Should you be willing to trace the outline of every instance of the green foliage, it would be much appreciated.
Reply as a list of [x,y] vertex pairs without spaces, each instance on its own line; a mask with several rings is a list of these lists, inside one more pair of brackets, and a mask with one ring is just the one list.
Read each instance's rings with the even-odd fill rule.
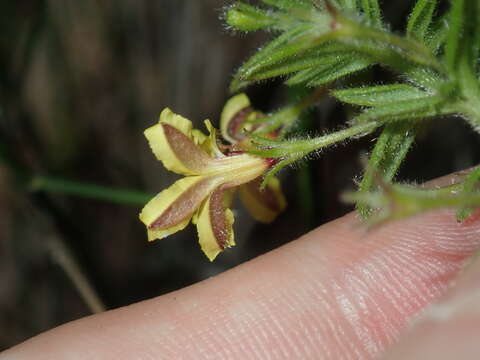
[[456,0],[452,2],[449,18],[449,30],[447,36],[445,48],[445,61],[446,65],[450,71],[455,72],[456,66],[458,65],[459,55],[461,47],[460,45],[462,37],[462,32],[464,23],[465,7],[465,0]]
[[359,192],[346,194],[343,198],[347,201],[352,202],[374,209],[374,215],[369,218],[369,225],[377,225],[389,221],[404,218],[428,211],[444,207],[460,207],[465,206],[476,207],[480,206],[480,192],[476,192],[472,194],[459,193],[459,186],[456,185],[438,189],[428,189],[399,184],[387,184],[379,180],[379,185],[375,191],[368,193]]
[[257,8],[244,3],[237,3],[227,12],[226,21],[229,25],[236,29],[243,31],[252,31],[262,29],[275,24],[275,19],[267,12]]
[[313,0],[261,0],[264,4],[276,7],[283,10],[297,9],[301,9],[308,10],[312,7]]
[[406,32],[407,36],[416,38],[417,40],[424,41],[427,39],[428,32],[432,22],[433,14],[437,5],[437,0],[419,0],[416,4],[409,17]]
[[371,63],[369,60],[360,56],[352,54],[342,57],[336,61],[325,64],[323,66],[319,65],[300,71],[288,79],[285,83],[288,85],[296,85],[304,83],[306,86],[313,87],[326,84],[353,73],[367,68]]
[[[464,182],[461,185],[461,192],[463,196],[475,196],[476,191],[478,188],[480,181],[480,169],[477,168],[467,175]],[[473,211],[473,207],[465,206],[460,207],[457,213],[457,217],[458,221],[462,221],[466,219]]]
[[361,0],[361,7],[366,18],[369,24],[373,25],[374,26],[380,26],[381,24],[381,13],[379,4],[377,0]]
[[[242,10],[251,13],[250,19],[259,18],[258,27],[273,29],[276,37],[245,62],[234,76],[231,86],[231,91],[236,91],[252,83],[282,76],[287,86],[303,86],[308,88],[327,89],[332,96],[344,103],[359,107],[358,114],[352,118],[346,128],[311,138],[298,134],[285,139],[283,129],[290,128],[304,109],[292,104],[269,116],[258,120],[261,125],[255,133],[250,134],[255,148],[250,152],[259,156],[277,159],[267,178],[293,162],[305,159],[326,147],[381,130],[371,154],[357,193],[348,197],[357,202],[360,213],[366,217],[373,212],[378,219],[398,218],[443,205],[460,206],[459,218],[464,219],[478,203],[477,183],[480,177],[477,172],[466,179],[460,193],[431,192],[393,183],[396,174],[416,138],[419,129],[425,130],[440,116],[457,115],[470,123],[475,130],[480,131],[480,85],[478,76],[480,69],[480,3],[475,0],[451,0],[449,9],[441,15],[438,0],[418,0],[409,15],[404,35],[391,32],[384,21],[378,0],[333,0],[318,1],[296,0],[262,0],[267,9],[247,7],[238,3],[226,13]],[[396,80],[390,84],[377,84],[363,81],[358,87],[358,79],[371,79],[371,76],[355,78],[356,87],[344,87],[349,81],[338,82],[361,71],[368,71],[372,65],[379,65],[390,71]],[[382,216],[372,209],[387,208]],[[250,24],[242,30],[256,29],[256,24]],[[241,29],[229,21],[231,26]]]
[[[396,122],[386,125],[376,143],[371,155],[361,182],[359,186],[358,193],[367,194],[375,188],[375,177],[382,176],[384,182],[389,182],[393,180],[401,164],[413,143],[417,130],[412,123],[403,123]],[[357,209],[363,218],[367,218],[371,214],[372,210],[368,205],[359,203]]]
[[343,102],[355,105],[368,106],[374,106],[391,105],[401,101],[410,101],[430,96],[427,93],[415,87],[405,84],[392,84],[390,85],[383,85],[368,87],[341,89],[343,90],[333,90],[332,95]]

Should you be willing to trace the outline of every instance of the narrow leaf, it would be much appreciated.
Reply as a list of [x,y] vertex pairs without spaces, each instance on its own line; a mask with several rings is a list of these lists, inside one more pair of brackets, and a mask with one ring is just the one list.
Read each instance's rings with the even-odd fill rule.
[[284,10],[288,10],[293,8],[300,9],[311,9],[312,7],[312,0],[262,0],[262,2],[268,5],[277,7],[278,8]]
[[290,73],[302,70],[319,65],[325,64],[342,60],[342,58],[348,56],[352,57],[357,56],[357,53],[350,50],[346,45],[332,41],[332,42],[319,43],[321,45],[314,46],[301,53],[296,53],[270,65],[263,65],[253,69],[249,72],[245,79],[250,80],[260,80],[276,76],[286,75]]
[[445,43],[449,29],[448,22],[448,14],[445,14],[430,26],[430,30],[425,41],[427,45],[434,53],[438,53]]
[[373,120],[381,120],[396,121],[400,120],[424,118],[448,114],[453,112],[453,110],[441,95],[434,95],[427,97],[419,98],[414,101],[401,101],[387,105],[371,108],[365,111],[351,121],[355,124],[369,122]]
[[480,4],[478,0],[466,0],[464,14],[464,25],[462,33],[463,38],[461,40],[462,52],[461,56],[465,56],[470,67],[473,76],[478,83],[478,77],[476,71],[476,69],[479,59],[478,59],[480,47]]
[[365,106],[378,106],[391,104],[400,101],[407,101],[430,96],[430,95],[412,86],[405,84],[394,84],[390,85],[387,85],[368,87],[346,89],[333,91],[332,94],[338,99],[344,102],[351,104]]
[[[478,190],[480,179],[480,169],[476,168],[478,169],[473,170],[470,174],[468,174],[465,180],[462,185],[462,190],[461,188],[462,193],[468,196],[469,195],[473,194],[475,190]],[[462,221],[466,219],[473,212],[473,208],[469,207],[461,207],[457,212],[457,220]]]
[[437,5],[437,0],[418,0],[408,20],[407,27],[407,36],[416,38],[417,39],[423,41],[425,40],[427,34],[432,21],[432,17],[434,12]]
[[280,171],[287,166],[292,164],[297,161],[300,160],[303,155],[296,155],[298,156],[294,156],[284,159],[280,161],[274,166],[267,173],[264,177],[261,184],[260,189],[264,189],[271,179],[273,177]]
[[228,25],[240,31],[252,31],[262,29],[270,26],[276,23],[276,18],[272,15],[275,13],[266,11],[244,3],[238,2],[228,9],[225,16],[225,19]]
[[274,77],[287,75],[299,71],[318,67],[333,64],[341,60],[347,53],[336,53],[322,54],[317,52],[313,54],[304,56],[292,57],[282,62],[262,70],[254,72],[248,79],[257,81]]
[[310,25],[303,24],[283,33],[267,44],[261,49],[256,52],[249,60],[242,65],[235,75],[230,86],[230,90],[234,92],[248,85],[248,81],[243,80],[251,71],[251,69],[255,67],[277,49],[287,44],[288,42],[296,39],[303,34],[306,30],[310,28]]
[[358,54],[356,57],[351,56],[347,56],[334,63],[326,64],[322,66],[301,71],[286,81],[286,84],[290,86],[300,84],[306,84],[307,86],[314,87],[328,83],[355,72],[362,70],[371,65],[370,61]]
[[462,31],[464,24],[465,0],[455,0],[451,2],[451,7],[449,15],[449,29],[447,35],[445,50],[445,59],[447,66],[450,70],[454,71],[456,66],[459,54],[459,50],[462,36]]
[[356,72],[363,70],[372,65],[372,62],[368,59],[358,56],[356,58],[342,62],[325,70],[320,73],[316,74],[307,84],[307,86],[314,87],[326,84]]
[[[376,176],[381,176],[385,182],[391,182],[394,178],[414,140],[416,131],[413,123],[391,123],[386,125],[376,143],[371,155],[365,172],[359,187],[359,192],[364,193],[371,192],[374,188]],[[366,218],[371,214],[372,208],[364,203],[357,203],[357,209],[362,217]]]
[[407,69],[404,73],[405,77],[410,83],[414,84],[419,87],[430,90],[432,92],[438,91],[445,82],[445,78],[440,74],[428,68],[424,67],[412,67],[414,68]]
[[354,11],[358,10],[358,1],[356,0],[338,0],[338,2],[341,8],[342,9]]
[[366,18],[369,23],[375,26],[381,26],[382,22],[380,6],[379,5],[378,0],[361,0],[361,4],[364,14]]

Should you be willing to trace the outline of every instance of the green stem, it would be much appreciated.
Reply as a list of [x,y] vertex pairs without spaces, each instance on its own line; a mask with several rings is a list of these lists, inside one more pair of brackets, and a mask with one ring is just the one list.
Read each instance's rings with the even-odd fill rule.
[[46,176],[34,176],[30,183],[29,189],[32,191],[43,191],[53,193],[58,193],[77,196],[87,198],[106,201],[114,203],[135,206],[142,206],[154,196],[147,193],[125,189],[118,189],[92,184],[84,183]]
[[352,138],[366,135],[383,125],[384,121],[371,121],[371,122],[359,124],[333,133],[312,139],[299,141],[294,143],[295,145],[292,150],[295,150],[307,153],[309,153],[345,140]]
[[352,138],[356,138],[364,136],[370,133],[385,123],[385,121],[373,121],[366,123],[361,123],[339,131],[329,134],[311,139],[299,140],[290,140],[279,142],[272,142],[264,143],[264,145],[270,147],[269,149],[250,150],[249,153],[263,157],[269,158],[298,159],[320,149],[343,141]]

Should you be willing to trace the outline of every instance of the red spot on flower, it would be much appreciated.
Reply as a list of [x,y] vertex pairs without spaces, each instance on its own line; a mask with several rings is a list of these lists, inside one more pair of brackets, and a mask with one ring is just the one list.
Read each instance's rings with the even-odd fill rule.
[[280,160],[281,159],[275,158],[267,158],[265,159],[269,167],[270,168],[271,168],[277,164]]

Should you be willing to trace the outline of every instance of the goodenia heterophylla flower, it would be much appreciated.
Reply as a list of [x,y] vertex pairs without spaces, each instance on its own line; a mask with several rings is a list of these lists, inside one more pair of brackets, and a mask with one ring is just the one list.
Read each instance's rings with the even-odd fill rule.
[[[257,179],[239,188],[240,198],[245,206],[257,221],[265,223],[270,223],[286,208],[286,201],[282,193],[279,180],[275,177],[271,177],[263,190],[260,190],[261,180]],[[253,109],[248,98],[245,94],[241,93],[228,100],[221,114],[221,128],[222,136],[230,142],[235,148],[246,149],[250,146],[248,137],[243,132],[254,130],[250,121],[263,117],[263,114]]]
[[263,116],[261,112],[253,110],[248,97],[243,92],[229,99],[224,107],[221,115],[220,126],[222,137],[233,145],[235,145],[243,141],[246,137],[244,130],[249,131],[253,130],[252,126],[249,122]]
[[244,153],[226,155],[221,152],[217,145],[215,130],[207,120],[206,125],[210,132],[209,138],[193,128],[190,121],[166,109],[161,114],[159,123],[146,130],[145,134],[155,155],[167,169],[186,176],[156,196],[145,206],[140,215],[140,219],[147,226],[148,240],[163,238],[185,228],[191,220],[196,223],[201,247],[211,261],[224,249],[234,245],[234,239],[232,227],[233,217],[232,211],[224,206],[225,199],[230,197],[230,190],[242,185],[247,184],[263,175],[269,169],[270,161]]
[[244,205],[257,222],[268,223],[274,221],[277,216],[286,208],[286,201],[281,189],[279,180],[275,177],[271,177],[263,190],[260,190],[261,181],[260,179],[256,179],[251,182],[240,187],[239,188],[240,199]]

